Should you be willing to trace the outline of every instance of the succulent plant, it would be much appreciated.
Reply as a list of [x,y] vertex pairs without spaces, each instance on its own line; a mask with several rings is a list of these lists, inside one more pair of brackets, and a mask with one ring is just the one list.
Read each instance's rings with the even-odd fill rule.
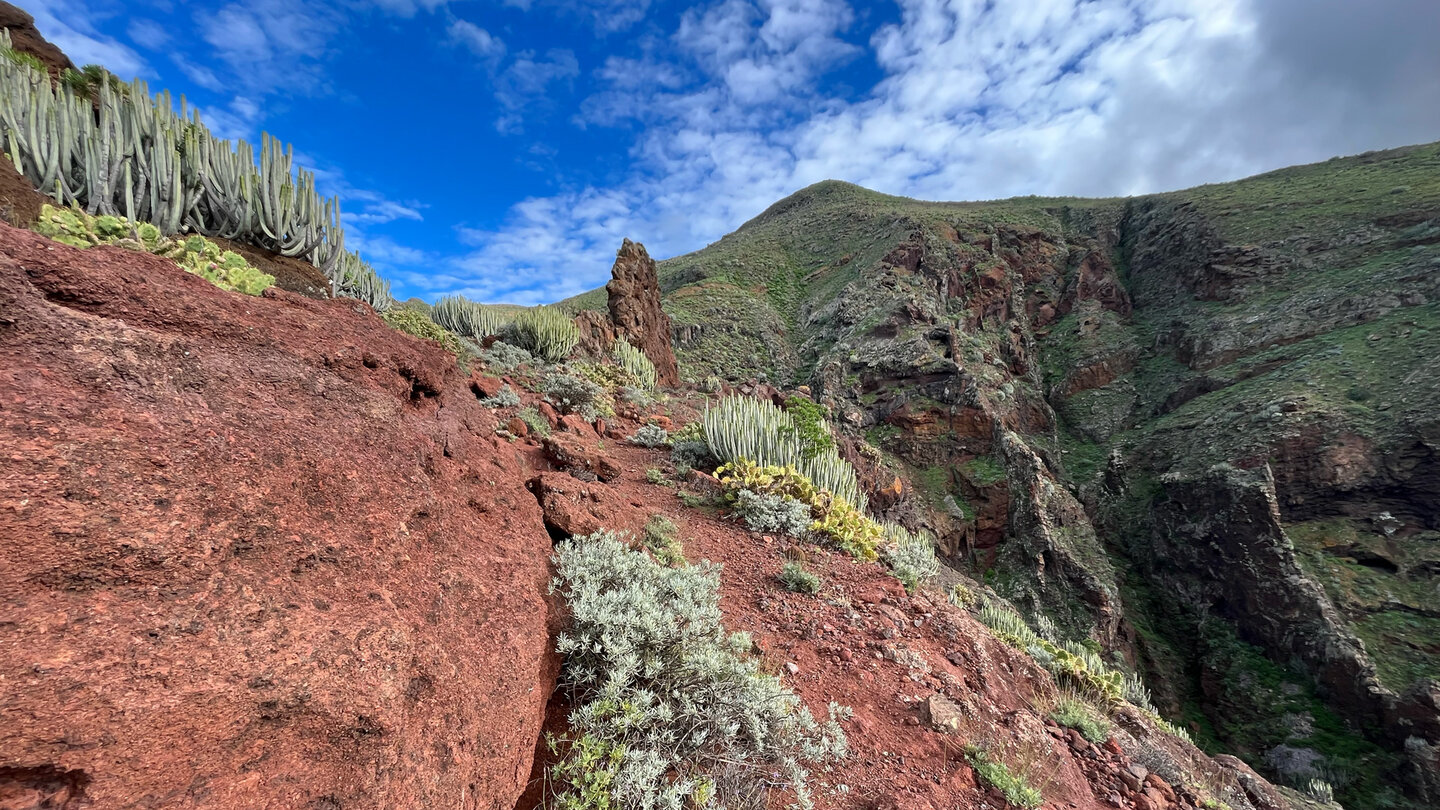
[[127,85],[98,65],[67,71],[56,84],[36,59],[14,50],[7,31],[0,33],[0,105],[0,139],[17,170],[58,204],[76,206],[91,215],[108,215],[151,224],[165,237],[188,232],[245,242],[282,255],[305,259],[326,273],[336,294],[360,298],[381,311],[391,304],[388,287],[360,257],[345,250],[339,200],[318,194],[314,174],[294,166],[293,149],[264,134],[258,163],[249,143],[215,138],[182,96],[175,105],[167,91],[152,96],[144,82],[137,80]]
[[436,322],[453,332],[478,342],[487,337],[500,334],[501,330],[511,319],[510,313],[504,308],[475,303],[461,296],[449,296],[441,299],[434,307],[431,314]]
[[103,245],[111,245],[148,252],[170,259],[187,271],[202,277],[220,288],[257,296],[274,283],[274,277],[249,265],[242,256],[231,251],[222,251],[216,244],[196,234],[184,239],[169,239],[160,234],[158,228],[148,223],[136,224],[117,216],[109,215],[91,216],[76,208],[61,208],[48,204],[43,206],[35,227],[36,231],[59,242],[81,248]]
[[629,373],[633,378],[647,389],[654,389],[658,381],[658,375],[653,362],[639,349],[635,347],[623,338],[619,338],[616,342],[612,353],[617,363]]
[[867,503],[852,466],[840,457],[834,446],[806,458],[807,448],[791,415],[769,402],[732,394],[707,409],[702,418],[706,440],[715,456],[724,463],[744,459],[763,465],[792,466],[816,485],[847,501],[863,513]]
[[566,358],[579,343],[579,331],[572,318],[558,308],[542,306],[521,310],[505,328],[505,338],[507,342],[524,349],[533,355],[551,362],[557,362]]

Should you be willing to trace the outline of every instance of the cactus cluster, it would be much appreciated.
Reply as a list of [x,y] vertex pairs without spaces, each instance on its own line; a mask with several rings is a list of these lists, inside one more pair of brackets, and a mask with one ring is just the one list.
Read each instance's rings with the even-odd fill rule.
[[639,349],[635,347],[623,338],[616,340],[613,350],[613,355],[618,365],[624,369],[647,390],[652,390],[658,385],[658,375],[653,362]]
[[578,344],[580,337],[578,328],[572,319],[560,309],[547,306],[540,306],[519,311],[503,331],[506,342],[526,350],[536,357],[552,362],[558,362],[568,357]]
[[16,57],[7,32],[0,34],[0,93],[0,132],[7,155],[21,174],[60,205],[76,206],[92,216],[122,216],[129,221],[152,223],[165,237],[188,233],[232,239],[312,263],[329,277],[337,294],[362,298],[383,311],[393,303],[386,286],[363,259],[345,250],[339,200],[320,197],[313,173],[294,167],[293,150],[267,134],[263,138],[258,164],[250,144],[215,138],[182,96],[176,107],[167,91],[152,97],[143,80],[122,86],[101,68],[88,68],[56,84],[29,60]]
[[732,395],[707,408],[701,420],[707,442],[715,456],[724,463],[746,458],[763,466],[792,466],[816,485],[853,505],[862,512],[867,508],[867,501],[860,487],[853,467],[841,457],[833,446],[808,458],[806,446],[791,415],[767,401]]
[[59,242],[81,248],[99,245],[111,245],[147,252],[170,259],[188,272],[198,275],[221,288],[257,296],[274,283],[274,277],[249,265],[242,256],[231,251],[223,251],[211,241],[197,235],[179,239],[166,238],[153,224],[145,223],[137,224],[112,215],[91,216],[80,210],[44,205],[35,227],[36,231]]
[[432,309],[431,316],[434,321],[454,333],[478,342],[488,337],[500,334],[503,329],[512,319],[511,311],[506,308],[475,303],[461,296],[450,296],[440,299]]

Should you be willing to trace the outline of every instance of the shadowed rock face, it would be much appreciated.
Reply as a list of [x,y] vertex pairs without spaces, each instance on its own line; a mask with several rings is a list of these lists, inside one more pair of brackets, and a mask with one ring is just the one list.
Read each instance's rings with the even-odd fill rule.
[[610,316],[617,336],[622,337],[644,352],[655,365],[659,384],[665,386],[674,386],[680,383],[679,371],[671,344],[671,321],[661,307],[660,289],[654,260],[649,257],[643,245],[626,239],[618,252],[612,271],[612,279],[606,286]]
[[366,306],[349,300],[317,301],[274,289],[259,299],[226,292],[158,257],[112,248],[76,249],[0,225],[0,611],[6,626],[0,652],[0,798],[27,807],[129,807],[145,796],[165,806],[339,808],[511,807],[525,786],[544,709],[558,670],[547,625],[548,535],[515,450],[495,437],[496,417],[477,402],[450,353],[387,328]]

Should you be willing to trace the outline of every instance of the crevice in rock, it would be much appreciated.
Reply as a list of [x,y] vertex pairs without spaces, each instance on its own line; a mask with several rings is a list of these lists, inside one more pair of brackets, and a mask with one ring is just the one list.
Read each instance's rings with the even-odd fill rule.
[[438,398],[441,393],[437,387],[415,370],[407,365],[401,364],[398,369],[399,373],[410,383],[409,399],[412,404],[417,404],[426,400]]
[[91,778],[84,770],[68,770],[52,765],[30,767],[0,766],[0,800],[5,808],[21,810],[78,810],[88,804],[85,794]]

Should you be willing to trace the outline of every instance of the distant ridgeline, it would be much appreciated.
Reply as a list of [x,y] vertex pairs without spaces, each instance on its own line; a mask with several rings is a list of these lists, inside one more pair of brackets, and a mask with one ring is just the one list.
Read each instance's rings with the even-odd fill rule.
[[7,157],[28,181],[62,205],[73,205],[91,214],[122,216],[133,222],[151,222],[166,236],[187,232],[228,239],[310,262],[330,279],[334,294],[360,299],[382,312],[394,304],[388,284],[356,253],[345,250],[339,198],[323,199],[316,190],[313,172],[293,167],[293,149],[265,133],[257,165],[251,144],[215,138],[182,96],[176,113],[168,91],[151,97],[146,84],[138,79],[127,85],[97,65],[68,71],[55,82],[37,58],[12,48],[8,30],[0,33],[0,130]]

